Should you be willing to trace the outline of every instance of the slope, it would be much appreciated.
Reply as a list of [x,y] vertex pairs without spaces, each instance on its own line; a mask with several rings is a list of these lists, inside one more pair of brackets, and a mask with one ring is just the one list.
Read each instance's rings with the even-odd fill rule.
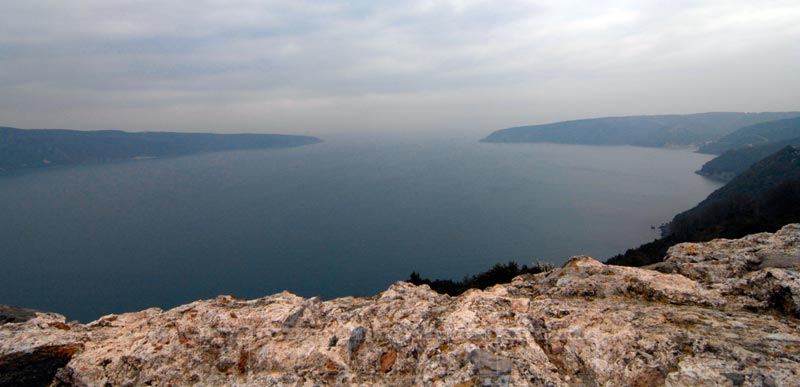
[[0,127],[0,171],[8,171],[17,169],[121,160],[143,157],[164,157],[225,150],[293,147],[321,142],[315,137],[269,134],[220,134],[198,133],[147,132],[135,133],[111,130],[101,131],[85,131],[53,129],[30,130],[5,127]]
[[488,142],[544,142],[597,145],[630,145],[654,147],[677,146],[697,146],[724,136],[740,128],[762,122],[800,116],[800,112],[757,113],[713,112],[684,115],[668,115],[609,117],[559,122],[548,124],[516,127],[495,131],[481,141]]
[[646,265],[661,261],[668,247],[676,243],[708,241],[717,238],[737,238],[751,233],[775,231],[786,224],[800,220],[800,149],[789,146],[754,165],[727,184],[710,195],[697,206],[674,217],[670,223],[668,235],[609,259],[608,264],[635,266]]
[[742,128],[731,133],[717,140],[703,146],[699,150],[701,153],[720,154],[726,151],[749,146],[757,146],[800,137],[800,117],[782,119],[774,121],[764,122]]
[[701,169],[696,172],[700,175],[719,180],[728,181],[741,173],[755,163],[788,146],[800,147],[800,137],[788,140],[780,141],[758,146],[748,146],[733,150],[729,150],[704,164]]

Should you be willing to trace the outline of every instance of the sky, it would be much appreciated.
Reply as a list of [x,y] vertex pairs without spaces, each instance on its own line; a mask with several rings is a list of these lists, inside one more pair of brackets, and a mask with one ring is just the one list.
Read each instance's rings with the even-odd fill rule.
[[600,116],[725,111],[800,111],[800,1],[785,1],[613,1],[417,0],[393,1],[123,0],[3,0],[0,4],[0,126],[31,128],[113,129],[140,131],[252,132],[314,134],[381,132],[400,133],[483,133],[507,127]]

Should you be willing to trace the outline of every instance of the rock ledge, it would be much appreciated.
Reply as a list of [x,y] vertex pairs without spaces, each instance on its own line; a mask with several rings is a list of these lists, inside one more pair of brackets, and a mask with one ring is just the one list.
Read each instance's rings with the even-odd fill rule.
[[89,324],[67,323],[61,315],[35,312],[32,318],[0,324],[0,386],[461,386],[800,386],[800,225],[792,224],[775,233],[756,234],[741,239],[679,244],[670,249],[666,260],[650,269],[607,266],[588,257],[574,257],[562,267],[547,273],[517,277],[510,283],[453,297],[437,294],[426,287],[399,282],[373,298],[305,299],[286,292],[254,300],[244,300],[226,296],[195,302],[169,310],[149,309],[140,312],[105,316]]

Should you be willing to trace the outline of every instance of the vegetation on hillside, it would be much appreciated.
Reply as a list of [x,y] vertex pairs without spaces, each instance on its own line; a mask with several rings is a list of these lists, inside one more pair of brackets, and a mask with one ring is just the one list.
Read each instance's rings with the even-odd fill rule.
[[161,157],[227,150],[290,147],[316,143],[321,140],[313,137],[269,134],[226,134],[151,132],[133,133],[113,130],[97,131],[85,131],[54,129],[28,130],[0,126],[0,171],[56,165],[76,164],[130,159],[140,157]]
[[761,160],[788,146],[800,147],[800,136],[789,140],[781,141],[758,146],[748,146],[741,148],[727,151],[721,155],[705,163],[697,173],[704,176],[724,181],[728,181],[743,172],[752,165]]
[[699,151],[703,153],[716,154],[721,154],[727,151],[752,146],[764,145],[781,141],[789,140],[800,137],[800,117],[789,118],[760,123],[741,128],[723,137],[701,147]]
[[552,266],[547,264],[537,263],[530,266],[524,265],[520,267],[516,262],[511,261],[505,264],[496,264],[489,270],[470,276],[465,276],[461,281],[445,280],[438,279],[432,280],[426,278],[422,278],[418,272],[412,272],[407,282],[417,285],[426,284],[430,286],[432,290],[442,294],[447,294],[452,296],[456,296],[470,289],[484,289],[497,284],[508,283],[516,276],[524,274],[536,274],[552,270]]
[[793,222],[800,222],[800,149],[789,146],[755,164],[723,187],[714,192],[697,206],[674,217],[669,226],[669,235],[653,241],[609,259],[608,264],[639,266],[660,262],[670,246],[683,242],[700,242],[720,238],[739,238],[749,234],[760,232],[774,232],[784,225]]
[[800,116],[800,112],[754,113],[716,112],[684,115],[636,116],[599,118],[559,122],[541,125],[524,126],[499,130],[491,134],[481,141],[488,142],[545,142],[596,145],[630,145],[654,147],[679,146],[697,146],[720,138],[741,128],[758,123]]

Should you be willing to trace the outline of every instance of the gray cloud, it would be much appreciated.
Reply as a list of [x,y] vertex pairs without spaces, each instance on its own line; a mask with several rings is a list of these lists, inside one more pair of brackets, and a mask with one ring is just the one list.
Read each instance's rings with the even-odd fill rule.
[[442,130],[481,133],[508,126],[591,116],[727,110],[752,111],[799,109],[800,93],[800,4],[795,1],[532,1],[360,1],[348,2],[225,0],[108,1],[102,0],[46,1],[40,0],[5,0],[0,9],[0,124],[30,127],[117,128],[132,130],[241,131],[312,133],[320,135],[337,131],[365,131]]

